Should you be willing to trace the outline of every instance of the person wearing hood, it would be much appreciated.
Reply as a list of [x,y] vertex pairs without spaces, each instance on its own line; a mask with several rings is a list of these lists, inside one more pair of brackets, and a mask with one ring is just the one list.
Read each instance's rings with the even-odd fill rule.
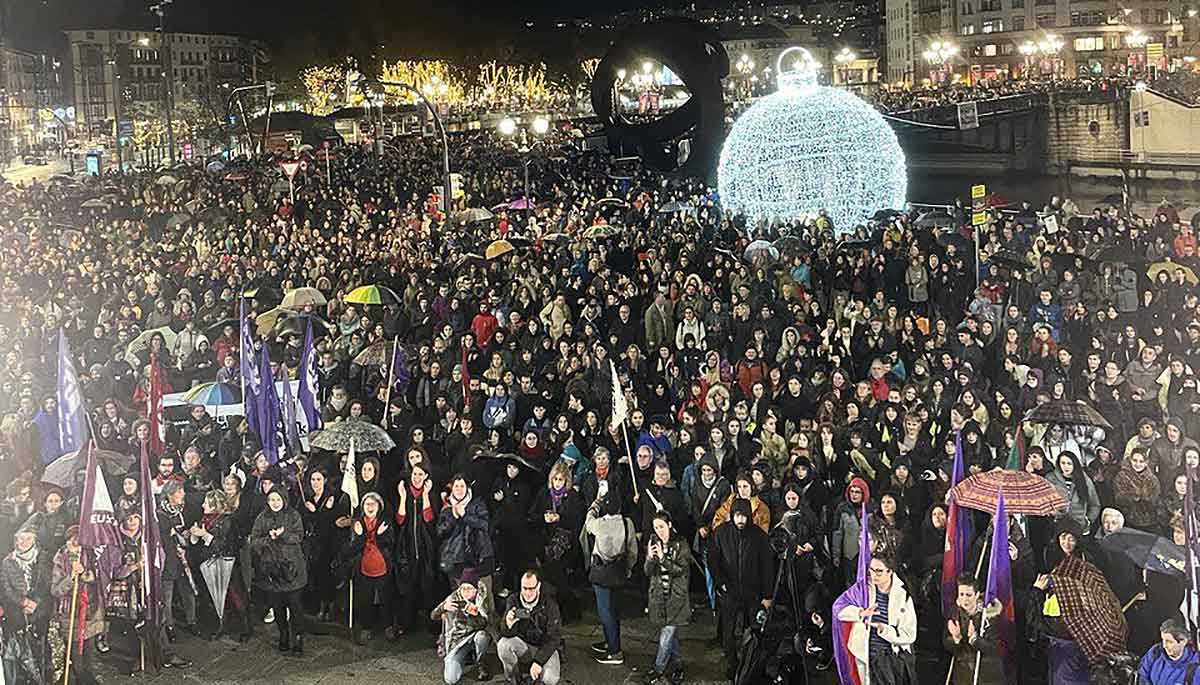
[[833,565],[841,569],[843,578],[843,588],[854,582],[857,566],[861,520],[861,508],[865,506],[870,510],[870,488],[866,481],[860,477],[855,477],[850,481],[844,493],[844,501],[839,504],[834,513],[834,527],[831,551]]
[[1113,486],[1115,505],[1124,515],[1128,525],[1140,530],[1151,531],[1155,529],[1159,521],[1159,513],[1161,489],[1160,481],[1152,473],[1146,453],[1142,449],[1135,448],[1121,466]]
[[530,558],[526,527],[529,508],[535,490],[527,473],[522,473],[522,467],[515,460],[504,460],[504,471],[497,477],[490,490],[490,517],[500,570],[496,583],[497,596],[503,599],[516,587],[519,576],[528,566]]
[[362,497],[360,511],[350,529],[348,538],[341,554],[344,563],[354,584],[354,623],[359,630],[354,636],[356,644],[363,645],[370,639],[371,610],[375,606],[379,607],[377,619],[386,619],[389,623],[394,612],[392,607],[395,536],[395,527],[385,515],[383,499],[377,492],[368,492]]
[[441,623],[442,628],[437,644],[438,654],[443,658],[443,682],[447,685],[455,685],[461,681],[468,666],[474,664],[475,680],[484,681],[491,679],[484,659],[491,645],[491,637],[487,629],[489,620],[488,607],[484,588],[477,584],[478,580],[470,573],[464,573],[458,587],[431,611],[430,618]]
[[828,490],[814,469],[811,459],[803,452],[793,458],[790,470],[790,475],[784,480],[785,484],[795,484],[801,499],[809,509],[815,513],[823,512],[828,503]]
[[753,477],[749,472],[743,471],[738,473],[735,482],[735,488],[717,510],[713,516],[712,529],[715,531],[731,520],[732,506],[738,500],[745,500],[750,504],[753,524],[762,530],[764,534],[769,534],[771,519],[771,511],[764,501],[754,494],[755,490]]
[[769,608],[773,601],[774,560],[767,533],[752,522],[751,501],[740,497],[733,500],[730,510],[730,524],[717,528],[713,535],[713,545],[709,558],[709,567],[718,598],[721,638],[727,665],[727,675],[731,677],[737,671],[739,643],[744,629],[750,625],[759,608]]
[[282,487],[274,485],[267,494],[265,507],[255,519],[247,540],[254,562],[254,584],[264,593],[274,615],[274,621],[279,632],[278,648],[282,652],[303,655],[303,637],[305,622],[302,592],[307,583],[307,567],[302,544],[304,533],[303,521],[299,513],[288,505],[286,493]]
[[[803,498],[799,486],[793,482],[784,486],[777,523],[771,529],[770,537],[772,548],[783,560],[790,560],[790,572],[794,581],[782,586],[789,591],[794,588],[799,592],[813,582],[814,570],[824,557],[822,540],[823,536],[819,518]],[[788,550],[788,545],[792,545],[793,549]]]
[[1160,642],[1149,649],[1139,662],[1137,673],[1137,685],[1173,685],[1192,682],[1197,667],[1200,663],[1200,656],[1193,645],[1189,644],[1189,634],[1183,623],[1175,616],[1164,621],[1159,628]]
[[585,552],[589,580],[595,593],[597,613],[603,628],[604,640],[592,645],[595,661],[605,665],[621,665],[624,661],[621,641],[619,611],[616,601],[617,591],[626,585],[637,563],[638,558],[637,535],[632,523],[621,514],[621,501],[611,491],[599,494],[586,513],[584,528],[588,536]]

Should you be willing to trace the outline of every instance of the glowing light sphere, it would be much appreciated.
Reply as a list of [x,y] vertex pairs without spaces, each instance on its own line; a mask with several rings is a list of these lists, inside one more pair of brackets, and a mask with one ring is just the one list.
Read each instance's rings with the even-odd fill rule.
[[[906,162],[895,133],[881,115],[860,98],[841,90],[816,84],[817,65],[803,48],[788,48],[777,61],[778,91],[757,101],[738,118],[724,143],[718,165],[718,188],[722,205],[729,212],[743,214],[749,222],[777,219],[790,220],[802,219],[824,209],[838,232],[850,231],[881,209],[902,209],[906,199]],[[805,59],[785,63],[785,57],[801,51]]]

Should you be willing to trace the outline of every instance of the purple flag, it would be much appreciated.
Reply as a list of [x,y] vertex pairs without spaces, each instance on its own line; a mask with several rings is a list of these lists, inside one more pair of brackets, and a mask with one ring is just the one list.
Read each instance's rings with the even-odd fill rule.
[[311,433],[321,428],[320,414],[317,408],[318,402],[318,384],[317,361],[314,345],[312,319],[308,318],[301,359],[297,375],[299,382],[297,396],[301,407],[306,428],[306,432]]
[[165,553],[160,537],[160,531],[157,515],[157,505],[152,486],[152,473],[149,463],[150,456],[146,442],[142,442],[140,463],[142,537],[142,589],[144,596],[147,622],[156,627],[161,624],[162,610],[160,605],[161,597],[161,579],[165,563]]
[[103,473],[98,466],[95,455],[95,444],[90,443],[87,452],[85,478],[80,502],[79,543],[92,551],[100,597],[98,601],[103,602],[105,590],[113,573],[122,564],[122,544],[115,511]]
[[280,403],[270,365],[269,348],[264,344],[261,351],[260,376],[261,382],[258,400],[258,433],[262,450],[271,464],[278,462],[278,441],[277,432],[280,421],[279,407]]
[[[973,536],[973,524],[970,511],[951,500],[949,504],[941,579],[942,584],[943,617],[955,615],[957,602],[957,582],[967,565],[967,555]],[[951,489],[964,479],[964,468],[961,441],[961,433],[956,433],[955,444],[956,448],[950,481]]]
[[1008,683],[1016,683],[1015,642],[1015,608],[1012,589],[1011,562],[1009,554],[1008,523],[1002,490],[998,497],[993,526],[988,577],[984,598],[985,607],[994,600],[998,600],[1001,606],[1000,614],[994,619],[997,623],[998,649],[1004,665],[1005,677]]
[[1184,604],[1194,641],[1200,639],[1200,519],[1198,519],[1195,504],[1195,487],[1197,472],[1195,468],[1187,467],[1187,488],[1183,503],[1183,510],[1187,575],[1189,582]]
[[247,421],[251,432],[258,434],[258,397],[260,393],[261,380],[254,355],[253,339],[249,322],[246,316],[245,307],[245,298],[241,297],[239,304],[240,338],[239,347],[240,372],[243,397],[243,414]]
[[282,389],[280,404],[282,408],[283,432],[285,440],[285,445],[290,455],[298,452],[300,447],[299,429],[297,422],[296,404],[291,389],[291,382],[285,366],[281,363]]
[[58,431],[59,449],[64,453],[81,450],[85,445],[87,437],[87,427],[83,404],[83,399],[76,370],[71,356],[68,342],[61,327],[58,338],[57,390]]
[[393,358],[391,364],[392,381],[394,384],[394,392],[404,396],[411,382],[411,373],[408,351],[397,340],[393,346]]
[[839,621],[838,614],[845,608],[851,606],[868,608],[870,593],[869,589],[868,570],[871,559],[868,530],[868,518],[865,503],[861,512],[859,552],[857,566],[856,582],[844,591],[833,604],[832,613],[832,634],[835,660],[842,685],[862,685],[863,679],[858,670],[854,656],[849,652],[849,639],[854,623]]

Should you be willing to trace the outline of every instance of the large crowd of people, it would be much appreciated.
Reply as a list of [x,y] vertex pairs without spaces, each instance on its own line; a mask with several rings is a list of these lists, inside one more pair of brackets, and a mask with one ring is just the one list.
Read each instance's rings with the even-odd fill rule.
[[[833,680],[835,642],[845,639],[863,683],[1008,682],[1062,684],[1096,682],[1127,652],[1142,684],[1171,685],[1195,669],[1194,616],[1180,609],[1190,588],[1180,569],[1103,542],[1123,529],[1149,534],[1161,556],[1185,543],[1200,447],[1200,336],[1194,228],[1166,201],[1152,217],[1108,206],[1074,217],[1061,204],[992,215],[974,252],[965,223],[938,230],[905,211],[861,227],[831,226],[823,215],[806,225],[749,226],[724,214],[703,184],[626,170],[554,133],[531,168],[534,207],[504,208],[523,185],[522,162],[485,131],[452,137],[453,168],[463,174],[465,194],[443,213],[430,190],[440,183],[439,148],[423,138],[393,142],[383,154],[343,148],[329,166],[315,160],[297,177],[293,201],[274,159],[0,188],[0,471],[6,484],[0,519],[13,544],[0,563],[6,671],[15,652],[14,683],[59,679],[69,647],[73,680],[95,683],[102,666],[134,673],[155,644],[153,666],[187,668],[174,643],[225,634],[244,640],[271,622],[281,651],[301,655],[313,626],[350,625],[354,642],[436,641],[445,683],[493,677],[554,685],[569,673],[562,625],[595,620],[603,637],[589,648],[616,681],[635,658],[621,623],[643,615],[659,633],[640,672],[652,683],[683,682],[682,635],[701,635],[723,650],[728,677],[761,683],[742,641],[748,627],[784,623],[793,663]],[[948,612],[942,601],[947,501],[957,453],[969,475],[1006,467],[1042,476],[1068,504],[1054,516],[1014,516],[1008,530],[1018,637],[1004,659],[979,574],[962,575]],[[60,334],[79,378],[91,446],[105,474],[123,544],[119,563],[109,569],[78,543],[83,457],[62,476]],[[156,439],[152,383],[170,395],[212,382],[237,393],[266,350],[275,379],[314,382],[319,427],[284,406],[272,428],[243,415],[237,398],[166,407],[165,441]],[[1020,421],[1033,407],[1063,400],[1087,403],[1111,428]],[[349,425],[396,447],[314,447]],[[966,569],[980,568],[991,517],[976,511]],[[166,560],[159,583],[147,576],[143,539],[156,532]],[[833,611],[834,601],[865,572],[870,602]],[[380,285],[378,305],[345,301],[362,285]],[[146,530],[145,490],[155,495],[157,531]],[[871,564],[858,568],[865,520]],[[774,250],[745,250],[754,239],[774,240]]]

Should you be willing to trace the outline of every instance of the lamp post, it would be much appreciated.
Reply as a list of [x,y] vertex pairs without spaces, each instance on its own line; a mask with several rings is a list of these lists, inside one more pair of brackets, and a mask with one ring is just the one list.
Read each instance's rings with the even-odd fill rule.
[[1040,53],[1050,60],[1052,67],[1052,76],[1058,77],[1060,69],[1060,63],[1058,59],[1058,55],[1064,45],[1064,41],[1059,37],[1053,34],[1047,34],[1044,38],[1037,43],[1037,48]]
[[925,60],[931,64],[936,66],[939,78],[937,82],[942,83],[948,75],[947,68],[950,61],[957,55],[959,50],[958,46],[949,41],[944,41],[938,40],[931,43],[928,49],[924,51],[923,56]]
[[743,96],[748,95],[750,79],[755,67],[754,61],[746,54],[742,54],[735,64],[735,68],[740,76],[740,81],[742,86]]
[[849,81],[848,77],[849,71],[849,65],[856,61],[857,55],[847,47],[843,47],[841,51],[835,55],[834,60],[837,65],[841,74],[841,81],[849,88]]
[[1024,56],[1024,66],[1026,79],[1030,79],[1030,72],[1035,61],[1034,57],[1037,53],[1038,49],[1036,44],[1031,41],[1026,41],[1018,47],[1019,52]]
[[159,18],[158,31],[163,52],[162,57],[162,74],[164,85],[164,94],[166,121],[166,126],[168,137],[168,154],[171,165],[175,165],[175,142],[173,126],[173,74],[171,46],[165,31],[165,18],[166,8],[174,2],[174,0],[161,0],[150,8]]
[[[500,121],[498,125],[498,131],[507,138],[512,138],[520,129],[521,137],[521,143],[517,150],[524,156],[523,162],[524,180],[524,198],[526,206],[526,228],[531,223],[532,209],[532,202],[529,171],[530,155],[534,148],[542,142],[541,137],[549,131],[550,123],[546,117],[538,116],[532,121],[528,127],[520,127],[515,119],[507,117]],[[530,132],[539,138],[529,145],[529,136]]]
[[1149,37],[1144,32],[1139,29],[1135,29],[1125,36],[1125,42],[1133,52],[1132,54],[1139,54],[1138,51],[1141,51],[1138,62],[1141,67],[1142,71],[1148,71],[1147,59],[1144,49],[1149,41]]
[[380,80],[379,85],[400,88],[416,95],[428,109],[432,116],[441,138],[443,149],[443,193],[444,197],[443,204],[444,210],[449,214],[451,189],[452,188],[449,156],[448,139],[444,125],[439,115],[424,93],[419,89],[409,84],[403,82]]

